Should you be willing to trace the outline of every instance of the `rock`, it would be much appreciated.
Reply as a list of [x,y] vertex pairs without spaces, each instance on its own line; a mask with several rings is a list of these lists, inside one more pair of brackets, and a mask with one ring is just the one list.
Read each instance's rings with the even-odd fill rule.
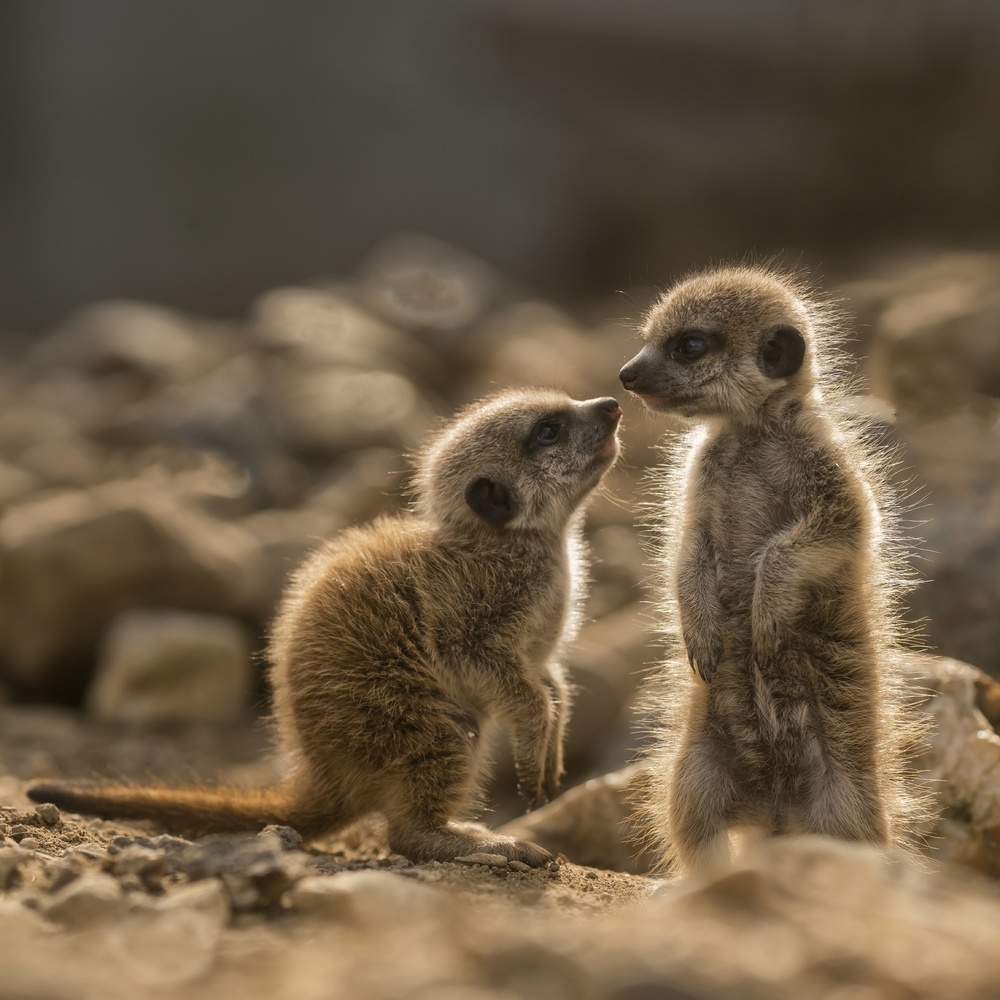
[[330,876],[309,876],[297,882],[291,893],[291,906],[296,912],[306,915],[329,916],[362,925],[373,925],[415,920],[432,913],[443,903],[441,891],[409,878],[381,870],[361,870],[345,872]]
[[138,302],[108,301],[87,306],[77,311],[60,327],[37,343],[30,357],[31,364],[41,369],[71,368],[99,375],[125,370],[152,380],[171,381],[189,377],[211,366],[225,355],[227,346],[218,327],[190,321],[165,308]]
[[983,706],[992,711],[1000,697],[1000,685],[970,665],[954,660],[915,654],[907,660],[908,678],[915,691],[932,694],[923,708],[934,718],[934,728],[928,748],[915,763],[925,774],[925,779],[938,800],[941,811],[940,823],[931,830],[930,845],[936,855],[1000,876],[1000,739],[991,720],[983,713]]
[[427,382],[440,382],[442,365],[432,351],[410,335],[387,325],[344,295],[332,289],[292,288],[270,290],[256,302],[253,309],[256,336],[265,347],[281,352],[297,365],[307,368],[318,366],[344,366],[360,370],[389,370]]
[[262,618],[269,610],[262,600],[263,565],[258,541],[242,528],[213,519],[167,493],[153,491],[148,484],[123,482],[31,502],[0,516],[0,601],[6,612],[0,624],[0,667],[15,685],[52,695],[60,682],[79,690],[82,666],[113,619],[125,609],[147,606],[165,606]]
[[207,917],[210,924],[221,928],[228,923],[230,915],[228,896],[223,885],[218,879],[210,878],[187,884],[171,889],[162,897],[156,900],[154,905],[159,911],[184,910],[198,912]]
[[308,475],[283,453],[267,404],[264,388],[267,375],[258,358],[246,353],[233,357],[201,377],[170,386],[123,409],[105,436],[117,443],[134,447],[169,441],[190,453],[224,456],[237,473],[237,481],[229,485],[232,507],[248,509],[276,504],[287,505],[296,503]]
[[898,407],[927,416],[940,415],[972,402],[977,397],[1000,397],[1000,355],[996,348],[996,332],[1000,324],[1000,254],[962,252],[900,261],[882,268],[882,274],[848,287],[848,294],[872,332],[867,335],[868,372],[874,392]]
[[499,276],[485,262],[439,240],[419,235],[402,234],[385,241],[376,248],[362,267],[361,297],[366,304],[391,323],[418,332],[423,339],[442,349],[453,349],[464,331],[484,314],[502,292]]
[[907,600],[912,618],[925,622],[926,637],[939,652],[970,662],[1000,678],[1000,618],[994,612],[1000,604],[1000,400],[989,413],[978,413],[970,408],[929,420],[908,412],[899,414],[895,428],[904,450],[905,464],[900,475],[911,478],[922,499],[911,516],[921,522],[910,529],[920,538],[919,560],[914,562],[922,580]]
[[29,851],[19,846],[0,846],[0,890],[7,890],[15,878],[21,864],[30,855]]
[[87,697],[87,710],[99,720],[142,724],[185,721],[220,723],[237,721],[247,713],[254,680],[250,638],[245,627],[233,619],[190,612],[145,609],[128,611],[114,620],[100,648],[95,675]]
[[213,965],[220,936],[230,917],[226,895],[218,880],[212,879],[174,890],[151,906],[137,909],[110,931],[111,950],[126,972],[139,983],[165,989],[182,985],[203,977]]
[[49,919],[70,929],[83,930],[96,923],[109,920],[124,912],[124,894],[116,879],[107,874],[86,872],[57,891],[42,907],[43,912]]
[[630,841],[628,834],[634,822],[637,794],[641,787],[643,771],[638,765],[633,765],[592,780],[567,791],[546,805],[501,827],[499,832],[534,843],[577,864],[633,873],[648,872],[656,861],[652,856],[641,851],[638,844]]
[[590,398],[598,395],[622,393],[621,387],[614,375],[622,363],[621,339],[586,333],[562,312],[548,304],[528,301],[509,305],[484,321],[461,346],[466,353],[465,364],[477,370],[477,376],[467,388],[475,397],[505,385],[548,385],[557,377],[559,385],[575,398]]
[[283,850],[290,851],[296,850],[302,845],[303,839],[302,835],[291,827],[272,824],[265,827],[257,836],[261,838],[277,838]]
[[395,372],[383,370],[366,370],[335,366],[325,366],[301,370],[288,370],[272,381],[270,402],[284,445],[295,454],[326,459],[361,449],[377,446],[408,450],[418,447],[433,420],[433,413],[422,399],[413,382]]
[[146,887],[158,887],[160,880],[165,873],[167,864],[166,853],[162,850],[154,850],[137,845],[132,845],[109,857],[105,864],[106,870],[118,877],[129,875],[137,876]]
[[486,853],[479,852],[463,856],[457,856],[453,859],[455,863],[467,865],[484,865],[492,867],[502,868],[507,867],[508,861],[504,856],[496,854]]
[[43,803],[35,806],[35,812],[44,823],[48,826],[54,826],[59,823],[61,814],[58,807],[51,803]]
[[109,854],[108,850],[104,845],[94,842],[88,842],[72,846],[64,851],[63,857],[71,862],[80,861],[84,863],[91,862],[103,863]]

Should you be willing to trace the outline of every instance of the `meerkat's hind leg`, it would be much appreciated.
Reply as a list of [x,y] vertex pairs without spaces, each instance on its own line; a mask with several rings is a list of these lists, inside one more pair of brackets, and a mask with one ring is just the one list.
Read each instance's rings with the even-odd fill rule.
[[863,776],[855,779],[835,766],[813,780],[808,798],[800,815],[801,825],[807,832],[832,836],[848,840],[884,845],[889,843],[889,826],[886,812],[877,792]]
[[698,874],[727,869],[731,865],[732,857],[729,829],[731,825],[735,791],[733,780],[714,747],[706,741],[696,739],[686,747],[676,767],[669,811],[669,827],[672,853],[684,870]]
[[381,807],[389,826],[389,844],[393,851],[416,861],[448,861],[462,855],[488,853],[538,866],[552,860],[551,855],[540,847],[491,831],[482,824],[456,821],[455,817],[465,815],[477,797],[482,751],[477,733],[464,719],[445,715],[410,742],[407,766],[402,768]]

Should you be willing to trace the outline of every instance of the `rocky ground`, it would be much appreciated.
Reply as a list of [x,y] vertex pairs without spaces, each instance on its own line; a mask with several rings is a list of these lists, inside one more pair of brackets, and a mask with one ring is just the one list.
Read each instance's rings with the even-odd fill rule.
[[810,840],[761,844],[732,874],[703,885],[652,878],[626,838],[634,772],[621,770],[643,739],[634,704],[642,670],[656,659],[650,582],[636,510],[663,425],[627,405],[626,456],[589,516],[595,582],[571,670],[579,691],[569,738],[570,793],[531,816],[517,819],[509,763],[499,765],[488,821],[513,824],[560,855],[559,863],[535,872],[485,856],[453,864],[416,865],[388,854],[377,822],[304,850],[293,830],[190,843],[153,828],[91,820],[29,805],[21,790],[26,779],[108,774],[266,783],[275,774],[261,715],[268,697],[257,653],[286,572],[319,537],[400,503],[404,460],[437,417],[496,386],[556,382],[580,397],[617,393],[615,373],[636,345],[631,329],[604,317],[629,311],[621,304],[593,304],[576,318],[527,299],[481,262],[427,240],[389,242],[360,275],[323,285],[273,290],[242,321],[210,323],[139,303],[98,303],[32,344],[0,340],[0,684],[0,950],[4,997],[206,996],[558,998],[993,996],[1000,967],[994,943],[1000,908],[1000,692],[1000,499],[1000,256],[940,254],[872,262],[842,287],[861,328],[856,354],[901,451],[900,483],[911,483],[915,568],[931,580],[915,592],[908,609],[936,650],[975,663],[916,656],[906,670],[937,728],[919,766],[941,809],[926,865],[875,858],[865,850]]

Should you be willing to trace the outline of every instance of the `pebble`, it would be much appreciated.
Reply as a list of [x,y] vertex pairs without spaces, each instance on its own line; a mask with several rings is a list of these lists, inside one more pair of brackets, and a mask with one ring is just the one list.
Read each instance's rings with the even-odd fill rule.
[[34,836],[24,836],[20,841],[20,846],[27,851],[34,851],[38,849],[40,845],[39,841]]
[[595,880],[599,878],[598,872],[593,871],[588,871],[584,874],[586,878]]
[[125,888],[158,888],[167,868],[167,859],[166,852],[162,850],[155,850],[135,844],[110,855],[104,864],[105,869],[121,879],[130,878],[130,884]]
[[52,803],[43,803],[35,806],[35,812],[44,823],[49,826],[53,826],[59,823],[61,816],[60,811],[57,806]]
[[87,842],[73,846],[65,851],[62,856],[67,859],[80,859],[84,861],[95,861],[102,862],[106,859],[108,852],[104,845],[94,842]]
[[489,853],[475,853],[468,855],[454,857],[456,863],[473,866],[478,865],[501,868],[507,867],[509,863],[507,859],[502,855]]
[[296,850],[302,845],[303,839],[302,835],[296,830],[290,827],[272,824],[265,827],[258,835],[258,837],[276,837],[280,843],[281,847],[287,851]]
[[117,880],[108,874],[100,873],[85,873],[55,893],[43,907],[43,912],[49,919],[66,927],[83,929],[97,922],[103,921],[122,912],[124,905],[124,894]]

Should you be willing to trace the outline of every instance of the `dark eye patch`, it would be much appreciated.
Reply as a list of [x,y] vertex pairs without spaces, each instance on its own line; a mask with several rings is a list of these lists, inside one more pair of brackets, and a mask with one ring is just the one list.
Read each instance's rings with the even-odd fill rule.
[[698,360],[710,352],[721,349],[725,342],[725,338],[718,333],[695,330],[686,330],[679,333],[670,338],[664,346],[666,350],[674,360],[685,364]]
[[553,446],[565,440],[568,433],[568,415],[564,413],[556,413],[545,416],[535,423],[526,442],[527,450],[533,450]]

